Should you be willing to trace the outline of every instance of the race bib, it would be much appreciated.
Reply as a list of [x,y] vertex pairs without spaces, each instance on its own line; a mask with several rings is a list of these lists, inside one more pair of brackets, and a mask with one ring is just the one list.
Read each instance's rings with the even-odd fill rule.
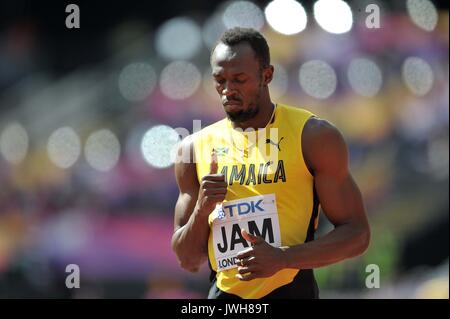
[[250,243],[245,240],[241,234],[241,228],[246,229],[249,233],[263,237],[268,244],[277,247],[281,247],[281,240],[277,207],[275,194],[267,194],[237,200],[229,201],[217,206],[213,213],[213,220],[212,225],[214,250],[217,266],[217,271],[221,271],[237,267],[236,258],[237,253],[249,247]]

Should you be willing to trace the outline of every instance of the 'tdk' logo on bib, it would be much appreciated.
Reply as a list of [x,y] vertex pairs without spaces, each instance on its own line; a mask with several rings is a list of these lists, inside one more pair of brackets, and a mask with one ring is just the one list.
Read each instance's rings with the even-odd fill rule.
[[217,206],[213,214],[214,218],[212,226],[214,251],[218,271],[220,271],[237,267],[236,260],[236,254],[251,245],[241,236],[241,229],[244,228],[250,233],[263,237],[268,243],[276,247],[281,246],[281,238],[280,234],[278,214],[276,205],[275,194],[256,196],[227,202]]
[[251,213],[255,213],[264,212],[264,208],[261,206],[264,199],[261,199],[257,201],[252,200],[252,201],[235,204],[229,204],[229,202],[224,206],[218,208],[217,216],[220,220],[227,216],[231,217],[231,218],[237,214],[239,216]]

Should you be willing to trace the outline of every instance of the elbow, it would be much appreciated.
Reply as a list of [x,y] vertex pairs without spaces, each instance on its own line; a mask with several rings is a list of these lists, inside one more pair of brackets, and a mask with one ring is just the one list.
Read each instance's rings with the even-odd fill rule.
[[185,253],[175,245],[173,245],[172,248],[176,255],[179,263],[180,267],[189,272],[193,273],[198,272],[200,267],[202,263],[202,259],[193,257]]
[[370,245],[371,233],[369,225],[367,224],[358,232],[357,239],[358,244],[359,242],[358,248],[357,255],[361,255],[365,253]]
[[185,261],[179,261],[180,266],[185,270],[192,273],[195,273],[199,271],[199,266],[191,262]]
[[187,271],[194,273],[198,272],[200,267],[204,261],[206,259],[204,255],[199,256],[197,252],[187,251],[185,246],[181,245],[176,234],[174,234],[171,244],[173,250],[177,257],[180,267]]
[[189,272],[194,273],[198,272],[203,262],[203,258],[197,258],[187,257],[185,256],[180,258],[180,256],[178,256],[179,265],[185,270]]

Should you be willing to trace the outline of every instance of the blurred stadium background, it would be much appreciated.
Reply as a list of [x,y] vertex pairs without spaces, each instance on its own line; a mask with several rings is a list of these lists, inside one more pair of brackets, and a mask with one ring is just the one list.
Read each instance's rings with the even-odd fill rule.
[[[0,6],[0,298],[205,298],[208,287],[208,271],[206,265],[197,275],[183,272],[170,248],[174,204],[177,198],[177,187],[174,179],[171,148],[180,139],[174,129],[183,127],[192,132],[194,119],[201,120],[202,128],[224,116],[209,75],[209,52],[214,42],[225,28],[238,25],[257,28],[267,37],[276,70],[271,90],[273,100],[306,108],[336,124],[343,132],[349,145],[352,171],[363,193],[373,231],[372,241],[366,255],[335,265],[316,270],[322,298],[448,298],[449,262],[448,256],[449,116],[449,29],[448,2],[423,0],[387,1],[294,0],[250,1],[165,0],[153,5],[151,1],[75,1],[81,12],[81,29],[67,29],[65,25],[67,1],[1,1]],[[379,265],[381,273],[380,289],[369,289],[365,287],[366,267],[369,263]],[[81,289],[67,289],[65,266],[76,263],[81,269]],[[381,9],[380,28],[370,29],[366,24],[368,4],[375,4]],[[330,223],[321,217],[319,235],[330,231]]]

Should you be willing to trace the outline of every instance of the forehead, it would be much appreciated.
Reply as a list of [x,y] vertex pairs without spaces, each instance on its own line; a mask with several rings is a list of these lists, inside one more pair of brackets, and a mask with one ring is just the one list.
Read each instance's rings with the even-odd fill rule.
[[250,73],[259,70],[259,62],[256,57],[255,53],[251,47],[248,43],[243,43],[233,46],[229,46],[223,43],[219,43],[215,48],[211,57],[211,65],[213,74],[225,72],[241,72]]

